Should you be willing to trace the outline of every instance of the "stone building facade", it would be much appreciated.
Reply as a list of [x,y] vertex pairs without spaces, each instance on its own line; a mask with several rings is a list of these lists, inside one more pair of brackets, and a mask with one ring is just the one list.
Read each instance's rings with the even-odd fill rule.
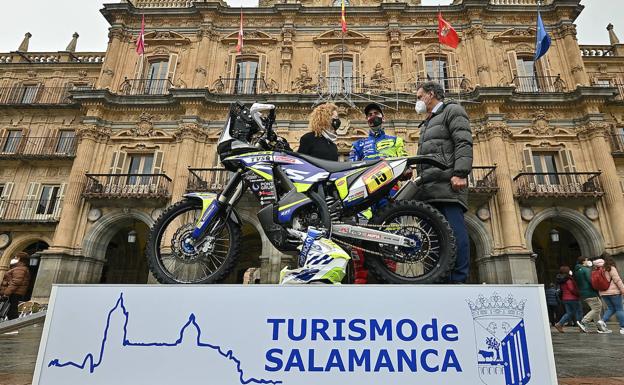
[[[270,102],[278,105],[277,131],[296,148],[299,139],[307,130],[307,116],[315,104],[333,100],[339,105],[342,124],[337,143],[340,153],[347,154],[353,141],[367,134],[362,108],[369,100],[386,104],[387,133],[404,137],[409,154],[417,151],[419,117],[414,111],[416,84],[428,79],[441,81],[449,97],[462,103],[471,117],[476,167],[470,178],[470,211],[465,214],[471,240],[472,282],[507,283],[550,282],[560,264],[569,264],[579,255],[596,256],[606,250],[620,258],[624,253],[624,46],[609,25],[609,44],[598,46],[578,45],[574,22],[583,9],[580,0],[546,0],[540,9],[553,43],[545,57],[533,63],[536,9],[535,0],[458,0],[439,9],[458,31],[462,41],[456,50],[437,44],[437,7],[420,6],[420,0],[397,1],[347,0],[348,33],[340,32],[340,0],[261,1],[258,8],[244,8],[244,47],[240,54],[236,49],[240,10],[219,1],[135,0],[105,5],[101,12],[110,25],[107,52],[76,52],[77,34],[64,51],[31,53],[28,49],[29,33],[17,51],[0,54],[0,275],[7,270],[11,254],[22,249],[37,254],[30,260],[35,274],[33,298],[46,300],[52,283],[151,283],[143,255],[147,231],[164,207],[180,198],[188,189],[218,190],[226,175],[218,169],[215,147],[230,102]],[[273,249],[262,233],[255,215],[259,204],[246,197],[239,207],[244,224],[244,259],[227,282],[242,282],[246,268],[260,267],[259,281],[276,282],[281,268],[291,260]],[[142,15],[146,15],[145,55],[141,57],[134,51]]]

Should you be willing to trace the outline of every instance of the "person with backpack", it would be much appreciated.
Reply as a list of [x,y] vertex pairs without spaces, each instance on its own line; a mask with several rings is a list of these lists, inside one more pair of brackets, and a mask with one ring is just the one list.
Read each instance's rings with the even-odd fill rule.
[[[608,308],[599,323],[605,330],[609,330],[605,323],[615,314],[619,322],[620,328],[620,334],[624,334],[624,309],[622,301],[622,294],[624,294],[624,284],[617,270],[615,262],[611,256],[603,254],[604,259],[598,259],[594,261],[595,269],[592,273],[592,284],[599,292],[603,299],[606,303]],[[608,287],[606,284],[608,281]]]
[[565,309],[565,313],[558,322],[554,325],[557,330],[562,333],[564,332],[563,327],[568,321],[574,317],[578,321],[582,319],[582,311],[579,299],[579,295],[577,285],[572,277],[572,273],[569,266],[561,266],[559,274],[557,274],[556,279],[560,287],[562,299]]
[[545,290],[545,294],[547,307],[548,311],[549,322],[551,326],[554,326],[556,322],[558,308],[560,304],[559,301],[559,291],[556,287],[554,283],[551,282]]
[[593,321],[596,327],[598,333],[609,333],[599,322],[602,308],[602,302],[597,291],[592,286],[591,282],[592,262],[586,257],[580,256],[574,269],[573,276],[578,288],[581,299],[589,306],[590,310],[585,315],[582,320],[577,320],[577,324],[582,331],[586,333],[588,332],[588,322]]

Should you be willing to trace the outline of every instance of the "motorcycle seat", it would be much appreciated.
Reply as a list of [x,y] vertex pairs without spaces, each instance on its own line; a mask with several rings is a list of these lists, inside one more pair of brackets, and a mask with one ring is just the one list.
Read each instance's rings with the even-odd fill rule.
[[304,159],[310,163],[331,173],[340,172],[373,165],[380,162],[382,159],[371,160],[350,162],[341,162],[329,161],[321,159],[298,153],[294,154],[299,157]]

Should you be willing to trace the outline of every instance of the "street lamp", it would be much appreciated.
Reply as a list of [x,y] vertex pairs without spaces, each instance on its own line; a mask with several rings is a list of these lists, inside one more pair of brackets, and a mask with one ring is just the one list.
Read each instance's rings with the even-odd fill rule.
[[131,230],[130,232],[129,230],[127,241],[132,244],[136,242],[137,237],[137,233],[135,230]]
[[560,235],[558,231],[554,228],[549,232],[549,233],[551,241],[554,243],[558,243],[560,239]]

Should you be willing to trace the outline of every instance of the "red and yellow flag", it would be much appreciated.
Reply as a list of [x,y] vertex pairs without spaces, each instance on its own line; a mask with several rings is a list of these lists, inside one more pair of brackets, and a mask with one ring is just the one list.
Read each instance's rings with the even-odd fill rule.
[[341,28],[343,33],[345,33],[347,32],[346,13],[344,0],[342,0],[341,5]]

